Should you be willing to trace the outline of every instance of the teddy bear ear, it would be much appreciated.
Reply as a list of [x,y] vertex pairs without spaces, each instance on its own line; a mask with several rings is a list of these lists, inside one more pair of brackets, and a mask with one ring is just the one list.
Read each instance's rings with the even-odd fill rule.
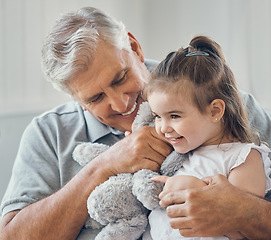
[[134,132],[144,126],[149,126],[154,127],[154,117],[151,111],[151,110],[150,106],[148,102],[143,102],[140,106],[136,117],[133,123],[132,128],[132,132]]

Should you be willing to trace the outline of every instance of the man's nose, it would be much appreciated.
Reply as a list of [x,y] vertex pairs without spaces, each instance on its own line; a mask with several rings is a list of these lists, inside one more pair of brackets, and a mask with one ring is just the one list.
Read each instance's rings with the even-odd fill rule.
[[114,91],[110,91],[110,93],[108,93],[108,96],[112,110],[122,113],[126,112],[127,111],[128,103],[128,96],[127,94]]

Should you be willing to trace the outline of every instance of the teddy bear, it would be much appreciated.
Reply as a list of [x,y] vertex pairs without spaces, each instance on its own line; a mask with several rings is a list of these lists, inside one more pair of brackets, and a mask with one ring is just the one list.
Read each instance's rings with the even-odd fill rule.
[[[94,240],[134,240],[139,239],[144,232],[148,223],[148,215],[150,211],[159,205],[159,195],[163,188],[162,183],[152,181],[151,178],[159,174],[163,175],[172,176],[181,167],[183,162],[187,159],[188,156],[172,151],[162,164],[159,173],[147,169],[143,169],[133,174],[129,173],[124,173],[113,176],[103,183],[96,187],[88,197],[87,205],[89,216],[85,226],[101,230]],[[97,143],[82,143],[75,147],[73,154],[73,158],[83,167],[90,161],[103,152],[107,150],[109,146]],[[144,126],[154,126],[154,118],[148,103],[144,102],[140,106],[139,110],[133,124],[133,132]]]

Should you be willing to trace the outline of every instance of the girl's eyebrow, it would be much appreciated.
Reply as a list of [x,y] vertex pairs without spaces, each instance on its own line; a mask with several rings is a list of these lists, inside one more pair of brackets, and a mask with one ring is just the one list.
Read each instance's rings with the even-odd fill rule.
[[173,110],[168,112],[170,114],[171,114],[175,113],[176,115],[176,113],[179,114],[183,113],[183,111],[177,110]]

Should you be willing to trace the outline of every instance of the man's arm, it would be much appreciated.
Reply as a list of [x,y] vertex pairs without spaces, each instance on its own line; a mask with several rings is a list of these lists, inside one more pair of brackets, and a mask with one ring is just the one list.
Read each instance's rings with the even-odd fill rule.
[[154,171],[158,171],[162,162],[171,151],[171,147],[166,143],[162,141],[156,133],[155,129],[147,127],[143,128],[130,135],[114,145],[108,150],[93,160],[87,165],[59,191],[43,199],[30,205],[19,211],[14,211],[5,215],[1,223],[1,240],[10,239],[50,239],[54,240],[67,239],[75,239],[79,233],[85,222],[87,217],[87,209],[86,204],[88,196],[95,187],[106,180],[111,176],[124,172],[135,172],[143,168],[150,169]]
[[102,170],[95,166],[95,161],[92,162],[86,167],[59,191],[44,199],[30,205],[21,210],[8,213],[2,218],[0,240],[9,239],[76,239],[87,218],[86,204],[88,196],[95,186],[106,180],[106,175],[103,174]]

